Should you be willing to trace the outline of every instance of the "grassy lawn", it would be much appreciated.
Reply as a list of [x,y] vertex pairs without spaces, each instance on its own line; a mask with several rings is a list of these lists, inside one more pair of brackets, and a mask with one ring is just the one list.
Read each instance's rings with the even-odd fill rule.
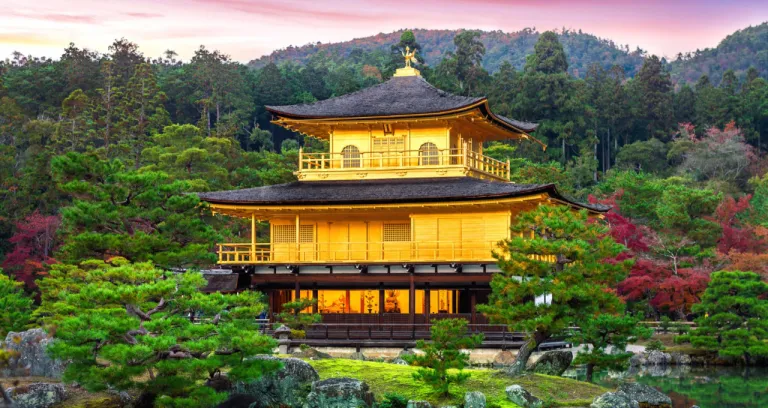
[[517,406],[506,399],[505,388],[513,384],[519,384],[540,399],[553,402],[554,406],[589,406],[593,398],[610,390],[596,385],[565,378],[535,374],[517,378],[505,377],[495,370],[485,369],[466,370],[473,374],[468,381],[459,387],[452,387],[451,396],[447,398],[434,395],[429,387],[413,380],[411,374],[419,368],[378,362],[366,362],[342,359],[308,361],[318,372],[322,379],[337,377],[349,377],[366,381],[379,401],[386,392],[395,392],[410,399],[427,400],[436,405],[458,404],[463,401],[464,393],[468,391],[480,391],[484,393],[491,407],[512,408]]

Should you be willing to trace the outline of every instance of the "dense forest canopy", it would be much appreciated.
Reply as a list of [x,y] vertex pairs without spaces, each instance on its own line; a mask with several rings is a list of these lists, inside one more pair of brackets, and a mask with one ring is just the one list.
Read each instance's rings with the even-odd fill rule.
[[[668,63],[673,82],[693,84],[705,73],[717,84],[725,71],[732,68],[739,77],[745,76],[749,67],[756,67],[761,77],[768,78],[768,22],[737,31],[724,39],[717,47],[679,53]],[[628,45],[617,44],[609,39],[603,39],[582,31],[563,28],[556,31],[569,59],[569,73],[582,79],[586,76],[589,66],[596,63],[607,69],[614,65],[622,67],[627,77],[635,77],[648,53],[640,48],[630,49]],[[251,61],[247,64],[254,68],[261,68],[271,62],[278,64],[289,62],[303,64],[309,61],[313,55],[319,53],[341,59],[349,57],[355,50],[388,52],[391,44],[396,43],[405,29],[338,43],[319,43],[288,47]],[[488,72],[495,73],[506,60],[517,70],[522,69],[541,33],[534,28],[527,28],[516,32],[507,33],[500,31],[482,31],[479,38],[486,48],[486,54],[482,65]],[[443,30],[413,29],[414,33],[423,47],[426,63],[433,66],[439,63],[445,53],[456,49],[452,39],[463,30]]]
[[[274,126],[263,106],[311,102],[349,93],[387,80],[403,62],[401,52],[407,46],[426,56],[429,63],[418,67],[429,83],[456,94],[487,96],[495,113],[541,124],[533,136],[550,146],[545,152],[531,142],[492,142],[485,147],[485,154],[512,163],[511,181],[522,183],[556,183],[561,191],[576,198],[609,204],[614,208],[607,216],[612,238],[629,248],[636,262],[617,290],[635,310],[656,315],[685,316],[706,287],[710,271],[739,267],[768,276],[764,252],[768,245],[768,162],[765,155],[768,132],[768,82],[762,77],[766,64],[725,70],[716,76],[702,75],[691,85],[675,86],[670,69],[679,69],[657,57],[614,48],[597,61],[581,58],[594,50],[579,32],[520,34],[531,46],[502,48],[486,39],[506,34],[471,31],[440,32],[453,45],[433,48],[434,37],[417,30],[381,40],[382,47],[352,49],[347,55],[330,58],[323,52],[311,53],[301,60],[246,66],[202,45],[190,61],[180,61],[172,50],[155,59],[141,54],[137,45],[125,39],[116,40],[105,55],[71,44],[57,60],[18,54],[0,64],[0,259],[5,274],[26,283],[27,290],[35,290],[35,279],[47,273],[48,264],[119,257],[168,269],[209,267],[214,261],[214,243],[249,235],[242,221],[211,215],[191,192],[245,188],[294,181],[299,145],[307,151],[327,151],[327,144]],[[497,55],[505,56],[490,70],[486,64]]]

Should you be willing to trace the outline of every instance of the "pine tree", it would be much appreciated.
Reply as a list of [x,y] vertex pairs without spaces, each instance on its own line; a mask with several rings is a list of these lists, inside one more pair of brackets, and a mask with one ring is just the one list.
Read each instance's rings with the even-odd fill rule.
[[30,321],[31,315],[33,308],[33,299],[25,294],[22,289],[23,284],[12,279],[5,275],[0,268],[0,308],[3,312],[0,315],[0,338],[5,338],[8,332],[25,330],[27,325]]
[[[418,340],[416,346],[423,354],[408,355],[404,357],[410,364],[421,367],[413,376],[415,380],[422,381],[432,387],[435,392],[445,396],[449,395],[451,383],[461,384],[469,378],[470,374],[462,371],[469,363],[469,351],[481,344],[483,340],[483,334],[467,335],[467,321],[463,319],[440,319],[430,326],[430,341]],[[449,368],[458,372],[448,372]]]
[[661,61],[657,56],[653,55],[645,60],[635,80],[638,84],[639,98],[641,109],[640,115],[644,118],[647,132],[647,138],[656,137],[664,141],[669,140],[673,128],[672,93],[672,86],[670,75],[665,69]]
[[615,242],[608,233],[607,227],[597,222],[590,222],[586,211],[576,211],[566,206],[542,205],[533,210],[520,214],[512,228],[513,238],[507,241],[503,251],[495,254],[501,273],[493,275],[488,305],[478,305],[478,310],[485,314],[492,322],[509,325],[510,330],[529,332],[525,343],[520,349],[513,364],[507,372],[515,375],[523,371],[531,354],[542,342],[574,325],[580,325],[587,319],[604,312],[613,312],[615,295],[607,289],[623,278],[632,261],[615,259],[627,248]]
[[[98,391],[110,388],[125,391],[141,388],[143,399],[161,407],[213,406],[227,397],[226,393],[218,393],[203,381],[216,379],[224,370],[228,378],[237,381],[253,381],[269,370],[277,368],[276,363],[250,358],[259,354],[271,354],[276,341],[260,332],[256,318],[265,308],[262,294],[250,290],[237,295],[207,294],[199,291],[207,282],[199,272],[173,273],[160,270],[147,263],[131,264],[117,257],[109,265],[99,261],[88,261],[77,267],[70,265],[55,265],[50,276],[40,283],[43,293],[43,303],[37,316],[55,333],[55,340],[48,349],[52,356],[69,361],[63,376],[64,381],[77,383],[89,391]],[[199,323],[194,321],[195,316],[201,316]]]
[[739,359],[746,365],[752,364],[759,358],[768,358],[768,296],[768,283],[762,281],[759,275],[753,272],[729,271],[722,271],[711,274],[712,279],[702,298],[702,302],[694,306],[693,310],[701,316],[696,320],[697,328],[686,335],[678,337],[676,341],[689,342],[695,347],[717,352],[722,358]]

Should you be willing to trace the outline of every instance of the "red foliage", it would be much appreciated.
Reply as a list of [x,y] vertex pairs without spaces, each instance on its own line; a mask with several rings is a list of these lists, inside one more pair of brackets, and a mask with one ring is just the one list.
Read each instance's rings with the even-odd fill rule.
[[722,228],[722,234],[717,243],[717,249],[720,254],[728,254],[732,252],[746,253],[747,252],[759,253],[766,249],[767,245],[766,240],[756,234],[754,227],[747,225],[743,225],[737,217],[741,213],[749,209],[750,205],[751,195],[746,195],[737,200],[731,197],[726,197],[717,208],[714,215],[714,221],[718,222]]
[[645,227],[639,227],[630,220],[619,213],[619,208],[618,201],[624,193],[622,189],[603,199],[598,199],[590,194],[589,198],[589,202],[595,204],[597,203],[610,206],[612,209],[605,214],[605,218],[610,227],[610,233],[616,242],[623,244],[629,249],[635,252],[646,252],[649,250],[646,238]]
[[638,259],[632,268],[629,277],[618,285],[618,292],[625,300],[634,301],[648,300],[651,306],[658,311],[667,312],[676,312],[682,315],[689,311],[693,304],[699,302],[700,296],[706,288],[710,278],[707,273],[701,270],[690,268],[682,268],[675,274],[674,269],[670,263],[647,259]]
[[61,219],[57,216],[44,216],[36,211],[16,224],[16,232],[8,241],[15,245],[13,249],[7,256],[2,266],[6,270],[15,274],[18,280],[23,282],[30,288],[36,287],[34,280],[45,273],[45,265],[57,262],[51,257],[55,247],[55,234]]

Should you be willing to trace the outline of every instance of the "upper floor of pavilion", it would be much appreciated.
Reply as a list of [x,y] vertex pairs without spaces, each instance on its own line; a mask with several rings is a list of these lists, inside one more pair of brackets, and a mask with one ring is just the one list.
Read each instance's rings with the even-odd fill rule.
[[486,179],[507,181],[510,176],[510,164],[483,155],[483,143],[494,140],[529,140],[542,144],[530,135],[536,128],[537,124],[518,121],[492,113],[486,97],[465,97],[442,91],[431,85],[412,67],[398,69],[393,79],[353,93],[308,104],[265,107],[273,116],[273,123],[310,137],[328,141],[329,153],[300,152],[297,176],[300,181],[415,178],[471,176]]

